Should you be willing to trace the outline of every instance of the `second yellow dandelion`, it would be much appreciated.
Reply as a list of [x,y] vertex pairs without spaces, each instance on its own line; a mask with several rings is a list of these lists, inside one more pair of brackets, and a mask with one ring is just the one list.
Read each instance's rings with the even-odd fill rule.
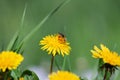
[[119,57],[118,53],[110,51],[107,47],[102,44],[101,45],[101,49],[100,49],[95,46],[94,45],[94,50],[91,50],[91,51],[93,55],[91,55],[95,58],[98,58],[103,60],[103,62],[109,64],[113,66],[120,66],[120,55]]

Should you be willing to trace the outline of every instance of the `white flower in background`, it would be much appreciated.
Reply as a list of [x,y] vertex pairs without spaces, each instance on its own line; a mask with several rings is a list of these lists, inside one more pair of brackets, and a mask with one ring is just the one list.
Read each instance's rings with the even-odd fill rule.
[[48,80],[48,74],[43,67],[35,66],[33,66],[29,68],[31,70],[35,72],[39,78],[41,80]]
[[[97,73],[93,70],[88,70],[82,73],[82,77],[88,78],[86,79],[88,80],[92,80],[96,77]],[[96,74],[96,75],[95,76],[95,74]]]

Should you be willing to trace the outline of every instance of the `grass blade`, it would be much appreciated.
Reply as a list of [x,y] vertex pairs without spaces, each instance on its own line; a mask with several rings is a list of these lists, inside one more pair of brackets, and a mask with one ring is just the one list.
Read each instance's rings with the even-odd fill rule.
[[58,70],[62,70],[61,69],[59,65],[57,60],[55,58],[55,64]]
[[[15,50],[17,46],[16,46],[18,43],[18,39],[20,35],[20,33],[22,30],[25,16],[27,5],[25,5],[25,6],[22,17],[21,22],[21,24],[19,34],[17,31],[9,43],[7,47],[7,50]],[[21,46],[21,45],[20,44],[20,46]]]
[[62,66],[62,70],[66,70],[71,71],[71,70],[70,57],[68,56],[64,56],[64,58]]
[[60,4],[54,9],[41,21],[40,21],[38,25],[36,25],[34,29],[24,38],[22,42],[24,41],[25,42],[37,31],[38,31],[45,22],[51,17],[62,7],[71,0],[66,0],[64,1]]
[[25,4],[25,6],[22,17],[21,21],[21,25],[20,25],[22,29],[24,21],[26,12],[27,6],[27,4]]
[[18,33],[17,31],[9,43],[7,47],[7,50],[12,50],[17,43],[18,39]]
[[65,67],[66,63],[66,57],[68,56],[64,56],[63,65],[62,66],[62,70],[66,70],[65,69],[66,65]]
[[27,6],[27,4],[25,4],[25,5],[22,16],[20,26],[19,35],[21,39],[23,27],[25,18]]
[[68,56],[68,61],[69,71],[73,70],[71,68],[70,56]]

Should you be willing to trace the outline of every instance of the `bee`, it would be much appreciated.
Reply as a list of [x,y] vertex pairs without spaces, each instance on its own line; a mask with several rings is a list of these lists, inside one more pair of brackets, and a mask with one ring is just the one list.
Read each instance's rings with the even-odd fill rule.
[[65,38],[64,34],[60,33],[58,33],[58,39],[61,43],[65,43],[66,42],[66,38]]

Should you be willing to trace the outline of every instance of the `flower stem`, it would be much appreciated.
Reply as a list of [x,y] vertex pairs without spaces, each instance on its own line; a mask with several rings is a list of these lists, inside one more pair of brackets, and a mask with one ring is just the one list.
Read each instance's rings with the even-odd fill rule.
[[103,80],[106,80],[107,75],[108,71],[108,68],[105,69],[105,74]]
[[52,55],[51,61],[50,72],[51,74],[52,72],[53,68],[54,56]]
[[6,71],[4,72],[3,73],[3,80],[8,80],[9,74],[10,76],[10,71]]

